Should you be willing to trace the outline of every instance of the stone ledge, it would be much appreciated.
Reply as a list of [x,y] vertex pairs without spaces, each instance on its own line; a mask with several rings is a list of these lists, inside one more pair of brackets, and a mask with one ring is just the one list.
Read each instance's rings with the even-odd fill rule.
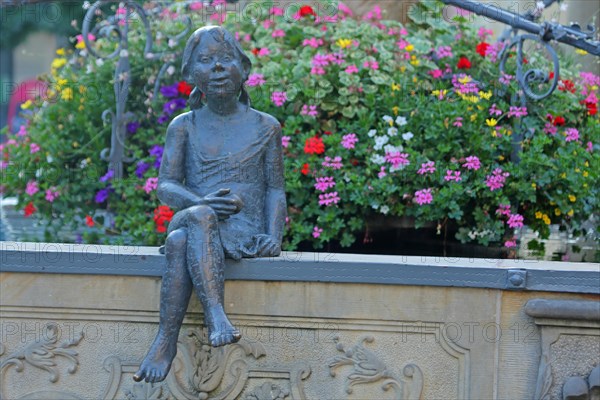
[[[318,282],[460,287],[600,294],[600,263],[576,263],[527,260],[512,260],[370,255],[328,253],[284,252],[280,257],[255,259],[227,260],[226,279],[239,280]],[[164,256],[158,253],[157,247],[84,245],[48,243],[0,242],[0,272],[36,272],[47,273],[146,276],[161,277],[164,269]]]

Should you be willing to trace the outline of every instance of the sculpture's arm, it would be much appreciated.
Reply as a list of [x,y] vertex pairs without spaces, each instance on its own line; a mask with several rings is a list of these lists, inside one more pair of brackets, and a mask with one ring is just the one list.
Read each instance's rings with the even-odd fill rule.
[[185,121],[185,115],[180,115],[172,121],[167,129],[166,142],[159,172],[159,178],[157,190],[157,195],[161,202],[171,207],[182,209],[199,204],[203,204],[203,198],[189,190],[183,184],[185,173],[185,152],[187,144],[187,125]]
[[275,132],[269,142],[266,150],[265,163],[265,168],[267,188],[265,201],[266,233],[270,235],[281,245],[287,210],[285,192],[284,175],[283,154],[281,142],[281,127],[277,121],[274,121],[274,125]]

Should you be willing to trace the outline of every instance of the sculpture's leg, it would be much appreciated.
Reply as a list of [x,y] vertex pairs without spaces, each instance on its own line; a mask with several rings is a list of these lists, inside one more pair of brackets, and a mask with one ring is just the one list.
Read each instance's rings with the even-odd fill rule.
[[187,234],[186,229],[177,229],[169,234],[166,241],[166,269],[162,281],[160,297],[160,319],[158,333],[147,355],[143,361],[138,372],[132,377],[138,382],[144,379],[148,382],[159,382],[165,379],[170,369],[173,360],[176,354],[179,331],[188,306],[192,290],[192,281],[186,268]]
[[223,307],[224,299],[224,253],[219,234],[218,219],[213,210],[207,206],[196,206],[191,209],[188,217],[187,266],[195,288],[203,307],[210,344],[215,347],[221,346],[239,341],[241,337],[240,333],[231,323],[226,315]]

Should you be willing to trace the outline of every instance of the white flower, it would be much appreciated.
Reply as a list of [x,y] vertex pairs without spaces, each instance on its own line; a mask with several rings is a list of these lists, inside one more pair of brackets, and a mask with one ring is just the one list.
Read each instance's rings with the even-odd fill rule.
[[349,183],[351,181],[351,177],[346,173],[343,178],[346,183]]
[[372,129],[368,131],[368,136],[371,137],[375,136],[377,133],[378,132],[374,129]]
[[128,51],[125,49],[124,49],[120,51],[120,57],[128,57]]
[[151,60],[154,58],[154,53],[150,52],[146,53],[145,54],[145,58]]
[[97,59],[96,60],[96,65],[98,66],[102,66],[104,63],[103,59],[99,58]]
[[408,141],[414,137],[414,134],[411,132],[407,132],[403,134],[402,133],[402,138],[407,141]]
[[382,117],[385,122],[389,124],[390,124],[391,121],[393,121],[392,117],[388,115],[385,115]]
[[382,206],[381,206],[379,210],[382,214],[388,214],[389,210],[390,210],[388,206],[386,205]]
[[394,127],[389,127],[387,131],[388,136],[393,137],[397,135],[398,133],[398,129]]
[[53,161],[53,157],[49,154],[46,156],[47,160],[48,163],[52,163]]
[[385,159],[382,155],[376,154],[372,156],[370,160],[375,164],[380,165],[384,163],[385,163]]
[[88,64],[86,68],[86,72],[87,74],[91,74],[94,71],[93,66],[92,64]]
[[175,67],[172,65],[168,67],[166,71],[169,75],[173,75],[175,72]]
[[84,169],[88,164],[88,163],[87,159],[83,159],[80,163],[80,165],[79,165],[81,169]]
[[468,234],[469,238],[472,240],[473,240],[477,237],[477,233],[474,231],[470,231]]
[[406,118],[402,116],[398,116],[395,121],[398,126],[403,126],[407,124],[407,120]]
[[83,5],[82,6],[83,9],[85,10],[89,9],[91,5],[89,1],[84,1]]
[[375,144],[374,149],[377,150],[381,150],[386,143],[388,143],[389,139],[388,136],[379,136],[375,137]]
[[536,4],[536,6],[539,11],[544,10],[545,6],[543,1],[537,1]]
[[561,3],[560,6],[560,10],[562,11],[566,11],[568,8],[568,4],[564,3]]
[[379,204],[377,203],[371,203],[371,207],[376,210],[380,209],[379,208]]
[[399,152],[403,151],[403,146],[396,146],[389,144],[388,144],[384,146],[384,149],[385,153],[390,153]]
[[172,48],[176,46],[177,45],[177,41],[173,39],[169,39],[168,42],[168,46]]
[[406,167],[406,165],[401,165],[403,164],[393,167],[395,166],[392,166],[390,167],[389,170],[390,173],[405,169]]

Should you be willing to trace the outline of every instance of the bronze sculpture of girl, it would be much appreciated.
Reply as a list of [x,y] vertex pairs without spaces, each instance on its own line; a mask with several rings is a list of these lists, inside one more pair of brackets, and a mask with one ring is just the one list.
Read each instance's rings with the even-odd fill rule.
[[158,196],[163,203],[179,210],[170,222],[165,247],[167,267],[162,280],[159,331],[148,353],[134,377],[136,381],[158,382],[165,379],[176,354],[178,334],[194,287],[202,305],[210,344],[215,347],[237,342],[242,336],[229,320],[224,310],[224,258],[279,256],[286,214],[280,125],[274,117],[250,108],[248,96],[243,86],[249,74],[251,63],[231,34],[222,27],[208,26],[196,30],[188,40],[183,56],[182,72],[185,80],[195,85],[189,101],[191,111],[177,116],[168,126],[165,148],[159,173]]

